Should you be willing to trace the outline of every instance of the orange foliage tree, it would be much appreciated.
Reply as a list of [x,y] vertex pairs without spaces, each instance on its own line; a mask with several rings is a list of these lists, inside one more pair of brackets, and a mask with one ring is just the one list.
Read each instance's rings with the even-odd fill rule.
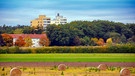
[[22,36],[19,36],[15,43],[16,46],[22,47],[26,44],[25,41]]
[[97,45],[102,46],[103,46],[105,42],[104,43],[104,39],[100,38],[97,42]]
[[48,36],[42,36],[40,39],[39,44],[43,46],[49,46],[50,44],[50,40],[46,37]]
[[12,46],[13,44],[13,40],[12,36],[11,36],[7,34],[2,34],[1,37],[2,35],[2,39],[4,43],[3,42],[4,46]]

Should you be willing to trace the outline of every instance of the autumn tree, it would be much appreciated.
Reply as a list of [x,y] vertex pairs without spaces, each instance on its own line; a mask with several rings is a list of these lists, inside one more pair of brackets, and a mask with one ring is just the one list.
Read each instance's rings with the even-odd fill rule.
[[32,40],[29,36],[24,38],[25,42],[25,47],[30,47],[32,44]]
[[11,36],[7,34],[2,34],[2,40],[1,38],[2,41],[0,42],[5,42],[1,45],[6,46],[12,46],[13,44],[13,40],[12,36]]
[[112,42],[112,38],[108,38],[106,41],[107,45],[112,45],[113,41]]
[[50,45],[50,41],[49,40],[47,37],[48,36],[43,35],[40,39],[39,44],[43,46],[49,46]]
[[104,45],[104,40],[105,39],[101,38],[97,41],[97,45],[102,46]]
[[19,36],[15,43],[16,46],[22,47],[26,44],[25,41],[22,36]]
[[98,41],[98,38],[91,38],[91,43],[92,45],[96,45]]

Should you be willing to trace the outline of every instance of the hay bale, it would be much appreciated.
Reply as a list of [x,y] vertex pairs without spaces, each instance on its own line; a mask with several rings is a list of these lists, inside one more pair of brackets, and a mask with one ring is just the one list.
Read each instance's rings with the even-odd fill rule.
[[10,70],[10,76],[21,76],[22,73],[20,69],[16,67],[14,67],[14,68]]
[[106,64],[100,64],[97,68],[100,70],[106,70],[108,68]]
[[120,74],[120,76],[130,76],[130,70],[126,68],[122,68],[124,69],[121,69]]
[[66,69],[66,65],[65,64],[61,64],[58,66],[58,70],[61,71],[65,71]]

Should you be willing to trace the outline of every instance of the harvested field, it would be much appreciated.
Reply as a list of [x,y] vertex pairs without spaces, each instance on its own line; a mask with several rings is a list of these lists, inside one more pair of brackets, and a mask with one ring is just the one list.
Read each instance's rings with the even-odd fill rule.
[[[64,71],[63,72],[58,70],[58,66],[55,65],[50,67],[44,66],[40,67],[34,66],[36,67],[32,66],[34,67],[31,66],[31,67],[18,66],[22,72],[22,76],[118,76],[120,75],[120,71],[122,68],[126,68],[124,67],[108,67],[108,69],[106,70],[98,70],[97,67],[87,67],[89,66],[85,67],[87,66],[83,67],[71,67],[67,66],[66,70]],[[0,76],[10,76],[9,73],[12,67],[13,68],[12,66],[3,66],[5,67],[0,66]],[[135,67],[125,67],[129,69],[130,69],[131,73],[131,75],[129,76],[135,76]]]
[[[61,75],[68,76],[120,76],[120,70],[123,68],[128,68],[131,72],[131,76],[135,76],[135,54],[1,54],[0,57],[0,76],[10,76],[9,74],[10,70],[14,67],[19,67],[22,72],[22,76],[63,76]],[[59,68],[57,68],[59,64],[64,64],[68,67],[66,69],[62,74],[62,72],[57,69]],[[101,70],[97,69],[97,68],[99,64],[105,64],[108,66],[107,70]],[[68,60],[65,60],[66,59]]]
[[[62,72],[57,69],[59,68],[57,68],[59,64],[65,64],[67,67],[65,71],[63,72],[64,74],[64,76],[119,76],[120,74],[120,70],[123,68],[129,68],[131,71],[131,76],[135,76],[135,63],[133,62],[134,63],[128,62],[124,63],[120,62],[112,62],[114,63],[110,62],[0,62],[0,74],[1,74],[0,76],[9,76],[9,72],[11,69],[11,68],[15,67],[19,67],[22,72],[22,76],[61,76]],[[109,67],[108,68],[107,70],[99,71],[97,68],[97,66],[100,64],[105,64]]]
[[99,65],[100,64],[106,64],[108,66],[123,67],[135,67],[135,62],[0,62],[0,66],[17,66],[32,67],[40,67],[44,66],[48,67],[61,64],[66,64],[67,66],[74,67],[88,67],[86,66],[90,67],[88,66],[93,67],[91,66],[95,67]]

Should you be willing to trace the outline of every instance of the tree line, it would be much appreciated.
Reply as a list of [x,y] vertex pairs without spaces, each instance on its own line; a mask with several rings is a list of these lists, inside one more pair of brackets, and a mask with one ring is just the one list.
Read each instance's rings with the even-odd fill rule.
[[38,34],[40,34],[44,32],[44,29],[40,28],[42,27],[37,27],[37,29],[34,28],[27,25],[22,25],[12,26],[8,26],[4,24],[5,25],[0,26],[0,34],[6,33],[9,34],[35,34],[33,33]]
[[46,33],[51,43],[49,44],[52,46],[71,46],[88,45],[104,45],[106,42],[111,43],[135,43],[135,24],[133,23],[128,24],[124,24],[119,22],[115,22],[102,20],[95,20],[93,21],[73,21],[69,23],[62,25],[54,25],[56,24],[48,25],[45,30],[44,28],[39,27],[36,29],[29,26],[22,25],[12,26],[5,26],[7,25],[0,26],[0,33],[17,34],[23,33],[26,34],[32,34],[36,33],[37,34]]
[[131,43],[135,43],[135,24],[125,24],[117,22],[108,21],[100,20],[95,20],[93,21],[74,21],[64,25],[53,25],[47,26],[46,31],[47,34],[51,42],[51,45],[66,46],[83,45],[104,45],[107,41],[109,38],[109,42],[116,43],[125,43],[129,42]]

